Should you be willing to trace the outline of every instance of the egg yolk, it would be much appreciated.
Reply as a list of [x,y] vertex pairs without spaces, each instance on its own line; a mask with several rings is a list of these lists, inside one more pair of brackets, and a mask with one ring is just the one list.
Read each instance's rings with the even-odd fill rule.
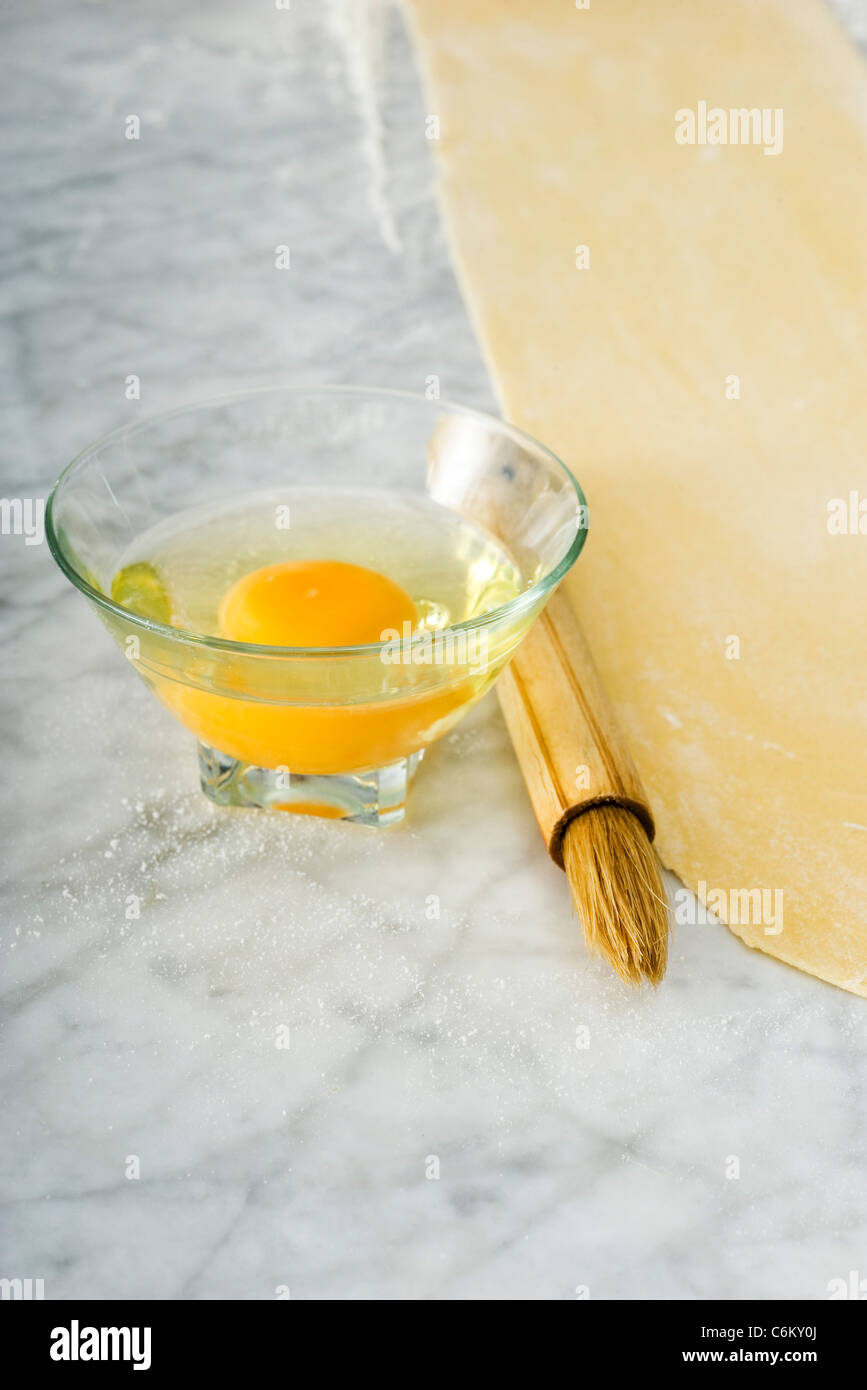
[[401,634],[404,621],[414,625],[417,617],[414,602],[400,586],[376,571],[350,563],[326,560],[273,563],[241,577],[223,597],[219,611],[220,631],[231,640],[264,645],[295,647],[338,647],[380,642],[385,629],[395,629]]

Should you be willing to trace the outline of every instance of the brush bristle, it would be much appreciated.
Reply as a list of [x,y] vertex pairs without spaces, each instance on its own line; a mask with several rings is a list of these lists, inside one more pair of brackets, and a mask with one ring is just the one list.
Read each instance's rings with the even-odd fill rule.
[[566,827],[563,840],[563,861],[587,946],[604,957],[623,980],[637,985],[645,978],[657,985],[666,969],[669,925],[668,908],[656,857],[644,827],[632,812],[618,805],[602,805],[590,809],[573,819]]

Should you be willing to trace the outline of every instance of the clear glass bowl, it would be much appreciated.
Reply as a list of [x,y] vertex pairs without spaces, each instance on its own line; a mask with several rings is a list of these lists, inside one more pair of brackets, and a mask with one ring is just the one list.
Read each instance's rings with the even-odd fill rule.
[[[566,467],[545,447],[506,423],[472,410],[399,392],[356,388],[265,388],[169,412],[117,431],[86,449],[63,472],[49,499],[45,524],[52,555],[68,578],[86,596],[131,663],[170,712],[198,738],[202,788],[215,803],[295,810],[377,824],[391,823],[403,815],[407,789],[427,745],[447,732],[491,685],[549,596],[579,555],[588,530],[584,494]],[[247,644],[165,625],[124,608],[110,597],[112,579],[137,536],[175,513],[268,489],[306,487],[421,493],[487,529],[511,555],[527,587],[508,603],[446,630],[434,659],[416,663],[411,650],[398,661],[381,644],[331,648],[289,648]]]

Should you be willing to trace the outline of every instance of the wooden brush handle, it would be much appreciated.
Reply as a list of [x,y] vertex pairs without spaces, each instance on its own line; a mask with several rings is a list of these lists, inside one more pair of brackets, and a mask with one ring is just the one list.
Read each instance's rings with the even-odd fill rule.
[[496,684],[499,698],[539,824],[552,858],[563,868],[562,839],[569,821],[595,806],[617,804],[635,813],[652,841],[656,829],[642,785],[620,734],[570,602],[564,593],[556,592]]

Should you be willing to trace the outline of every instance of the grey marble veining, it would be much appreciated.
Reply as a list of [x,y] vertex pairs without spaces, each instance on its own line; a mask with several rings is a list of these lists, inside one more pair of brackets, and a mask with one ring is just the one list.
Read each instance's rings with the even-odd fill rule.
[[[718,925],[678,929],[669,976],[657,995],[632,995],[584,952],[562,876],[547,862],[494,698],[487,699],[424,763],[405,824],[389,832],[213,808],[198,792],[192,740],[151,700],[41,546],[2,536],[3,796],[0,818],[7,871],[3,917],[3,1228],[0,1276],[44,1278],[46,1297],[275,1298],[480,1299],[607,1297],[826,1297],[829,1280],[867,1269],[864,1130],[865,1003],[750,951]],[[6,7],[1,164],[7,210],[0,268],[3,495],[43,497],[63,463],[95,436],[147,413],[244,385],[348,380],[420,390],[436,374],[444,396],[490,407],[493,397],[448,261],[433,196],[424,102],[400,18],[390,16],[384,55],[379,209],[367,125],[338,40],[340,8],[293,0],[290,12],[217,0],[130,5],[24,0]],[[292,270],[274,269],[275,245],[291,246]],[[128,115],[140,116],[141,140],[123,138]],[[124,398],[129,374],[141,377],[141,401]]]

